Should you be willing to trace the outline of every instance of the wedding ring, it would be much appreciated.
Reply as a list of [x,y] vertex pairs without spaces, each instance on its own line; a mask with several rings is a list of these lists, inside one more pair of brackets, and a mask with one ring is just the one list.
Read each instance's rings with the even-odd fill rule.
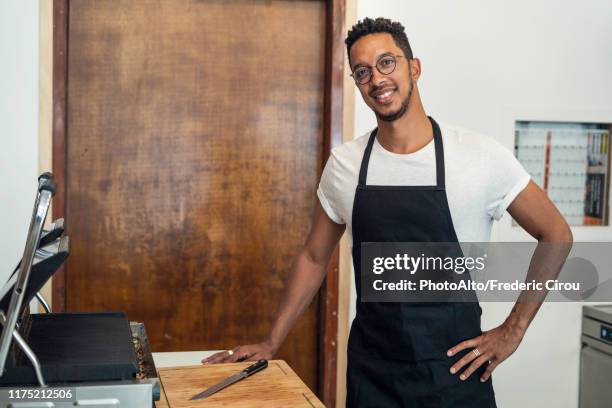
[[477,348],[475,348],[473,349],[473,353],[474,353],[476,357],[480,356],[481,353],[480,352]]

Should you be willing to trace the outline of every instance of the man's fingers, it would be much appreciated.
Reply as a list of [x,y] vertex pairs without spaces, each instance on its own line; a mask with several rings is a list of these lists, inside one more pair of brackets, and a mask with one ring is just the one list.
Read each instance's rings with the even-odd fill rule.
[[246,350],[239,353],[237,353],[238,357],[236,361],[239,362],[245,361],[249,361],[253,360],[256,355],[260,353],[254,353]]
[[480,377],[481,382],[486,382],[490,377],[493,371],[497,366],[500,363],[495,359],[491,359],[490,362],[487,367],[481,378]]
[[251,345],[239,346],[231,350],[229,350],[218,352],[206,358],[201,360],[202,364],[230,363],[263,359],[268,359],[265,357],[260,357],[265,354],[260,345],[254,344],[256,345]]
[[205,364],[211,364],[219,362],[223,357],[223,354],[226,352],[218,352],[202,360],[202,363]]
[[204,364],[214,364],[228,362],[232,362],[233,360],[232,359],[235,355],[235,351],[231,350],[227,350],[225,351],[218,352],[202,360],[203,365]]
[[251,346],[247,346],[241,347],[243,346],[235,348],[233,354],[231,357],[230,356],[226,362],[240,362],[249,360],[250,357],[254,354],[251,350]]
[[487,354],[483,355],[482,355],[473,361],[470,365],[460,376],[460,380],[465,380],[475,371],[482,365],[486,363],[489,359],[489,357]]
[[460,351],[463,350],[467,348],[473,348],[477,346],[480,342],[481,336],[472,339],[466,340],[462,342],[448,350],[447,354],[449,357],[454,355]]
[[474,353],[473,350],[472,351],[467,353],[458,361],[452,366],[450,370],[451,374],[455,374],[456,373],[463,367],[469,363],[473,360],[477,358],[480,354]]
[[240,356],[241,348],[240,346],[239,346],[230,351],[228,349],[228,353],[226,358],[223,363],[232,363],[237,361]]

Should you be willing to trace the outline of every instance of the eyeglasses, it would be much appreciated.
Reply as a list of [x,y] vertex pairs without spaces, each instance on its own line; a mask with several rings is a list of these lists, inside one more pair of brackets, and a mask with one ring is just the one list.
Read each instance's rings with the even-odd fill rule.
[[[404,57],[399,55],[385,55],[378,60],[375,66],[380,73],[384,75],[389,75],[395,70],[396,66],[397,59]],[[354,80],[358,84],[366,84],[371,80],[372,76],[372,69],[374,66],[361,65],[350,75]]]

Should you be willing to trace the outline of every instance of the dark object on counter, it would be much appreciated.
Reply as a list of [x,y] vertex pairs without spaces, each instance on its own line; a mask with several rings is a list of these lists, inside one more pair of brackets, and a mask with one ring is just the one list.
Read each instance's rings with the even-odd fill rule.
[[268,364],[267,360],[260,360],[246,368],[240,372],[227,378],[220,382],[210,387],[204,391],[193,396],[190,400],[197,400],[205,398],[233,384],[258,372],[266,368],[267,368]]
[[[25,320],[22,330],[23,336],[39,359],[45,379],[50,383],[82,381],[124,380],[134,378],[138,370],[137,360],[132,343],[132,334],[126,314],[119,312],[110,312],[106,313],[90,313],[32,314]],[[0,384],[36,383],[36,379],[30,363],[23,353],[16,351],[14,359],[9,359],[7,370],[0,379]]]

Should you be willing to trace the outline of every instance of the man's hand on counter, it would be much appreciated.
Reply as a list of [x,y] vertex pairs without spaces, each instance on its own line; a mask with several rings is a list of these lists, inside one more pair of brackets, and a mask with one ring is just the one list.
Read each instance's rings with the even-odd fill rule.
[[263,359],[267,360],[271,359],[277,350],[268,340],[263,342],[249,345],[239,346],[231,350],[228,350],[216,353],[202,360],[202,364],[230,363],[242,361],[259,360]]

